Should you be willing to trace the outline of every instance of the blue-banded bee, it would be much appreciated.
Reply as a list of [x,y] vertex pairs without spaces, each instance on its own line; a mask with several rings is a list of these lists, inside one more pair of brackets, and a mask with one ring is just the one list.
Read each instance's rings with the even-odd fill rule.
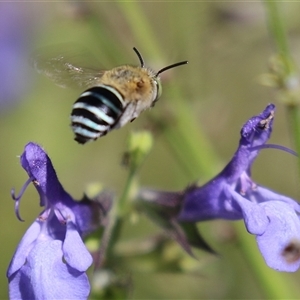
[[45,75],[61,86],[75,85],[82,88],[88,88],[79,97],[73,106],[71,117],[71,126],[75,135],[75,140],[81,144],[95,140],[100,137],[106,135],[109,131],[119,128],[132,121],[139,116],[142,111],[153,106],[160,96],[162,91],[159,75],[166,70],[188,63],[184,61],[176,63],[163,68],[156,72],[145,66],[143,58],[137,49],[133,48],[138,57],[140,62],[140,66],[123,65],[109,70],[96,70],[79,66],[69,62],[68,58],[60,54],[50,58],[45,59],[42,55],[37,55],[32,58],[32,64],[37,71]]

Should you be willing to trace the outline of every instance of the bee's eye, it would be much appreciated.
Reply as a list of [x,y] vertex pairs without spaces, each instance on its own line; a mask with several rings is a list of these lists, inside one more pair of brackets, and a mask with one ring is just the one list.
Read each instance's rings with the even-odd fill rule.
[[162,87],[161,82],[159,78],[158,78],[154,79],[154,80],[156,88],[156,95],[153,101],[153,104],[159,99],[162,93]]

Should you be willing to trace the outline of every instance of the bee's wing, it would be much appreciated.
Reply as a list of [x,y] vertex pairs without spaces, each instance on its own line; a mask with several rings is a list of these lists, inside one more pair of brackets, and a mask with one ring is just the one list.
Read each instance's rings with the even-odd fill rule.
[[[36,69],[38,73],[45,75],[58,85],[62,87],[76,87],[81,89],[91,87],[98,83],[106,70],[99,70],[89,67],[84,66],[84,63],[80,62],[79,63],[79,59],[91,59],[90,53],[84,52],[74,52],[70,50],[63,53],[63,54],[57,51],[39,51],[33,54],[30,59],[30,64]],[[92,63],[97,65],[97,62]]]

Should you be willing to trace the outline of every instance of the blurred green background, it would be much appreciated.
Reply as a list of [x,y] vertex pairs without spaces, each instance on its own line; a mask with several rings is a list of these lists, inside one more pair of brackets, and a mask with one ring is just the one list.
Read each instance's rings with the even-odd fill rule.
[[[196,180],[204,182],[213,174],[217,174],[232,156],[238,144],[240,128],[247,119],[258,113],[271,101],[277,105],[273,134],[270,142],[293,148],[284,105],[277,101],[276,91],[259,84],[258,76],[267,72],[269,58],[275,53],[274,43],[268,31],[264,4],[257,2],[156,2],[140,1],[136,2],[62,2],[26,3],[34,17],[39,16],[39,29],[32,50],[42,46],[73,42],[83,45],[90,50],[100,63],[95,62],[95,67],[109,68],[124,64],[138,64],[138,60],[132,48],[137,47],[142,54],[147,65],[156,70],[181,60],[188,60],[190,64],[163,73],[163,95],[154,108],[144,113],[134,122],[92,143],[82,146],[73,140],[69,117],[73,104],[81,91],[60,88],[46,78],[34,73],[33,88],[23,96],[19,104],[2,112],[0,118],[1,154],[0,158],[1,228],[0,299],[7,299],[7,281],[5,273],[14,251],[25,231],[41,210],[38,204],[38,195],[32,185],[27,189],[21,204],[21,215],[26,222],[19,222],[14,214],[13,203],[10,197],[10,188],[15,187],[18,192],[27,178],[18,158],[27,142],[32,141],[39,143],[46,149],[65,189],[78,200],[90,182],[98,182],[120,194],[126,180],[127,172],[121,164],[122,153],[126,150],[126,139],[130,131],[137,129],[152,129],[155,136],[154,148],[143,165],[139,175],[140,185],[167,190],[180,190]],[[145,266],[132,262],[126,263],[133,280],[132,299],[267,299],[269,294],[265,292],[263,280],[247,258],[245,252],[258,252],[254,236],[248,235],[241,222],[237,227],[233,223],[222,221],[199,223],[200,230],[206,239],[220,255],[216,257],[196,250],[197,260],[183,258],[183,264],[195,273],[152,272]],[[254,165],[253,178],[261,184],[294,198],[299,199],[299,178],[296,159],[282,152],[264,149]],[[160,132],[157,120],[171,123],[175,133],[182,112],[188,117],[183,125],[190,129],[191,136],[197,140],[199,152],[203,152],[202,146],[207,148],[207,169],[200,170],[196,167],[186,170],[171,149],[164,134]],[[281,3],[280,10],[285,23],[293,57],[300,65],[300,3]],[[300,297],[299,273],[287,274],[268,269],[259,254],[257,263],[262,266],[276,285],[278,280],[289,285],[293,297]],[[137,225],[128,220],[121,238],[125,241],[160,231],[153,224],[142,218]],[[249,240],[249,244],[241,243],[240,234]],[[186,258],[185,253],[174,243],[174,247]],[[188,153],[184,159],[190,160]]]

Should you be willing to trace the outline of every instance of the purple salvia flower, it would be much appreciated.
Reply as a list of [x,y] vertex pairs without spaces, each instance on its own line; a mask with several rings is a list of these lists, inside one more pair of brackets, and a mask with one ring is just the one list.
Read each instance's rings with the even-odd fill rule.
[[25,184],[19,196],[15,197],[12,190],[12,195],[15,201],[16,216],[20,219],[18,208],[21,197],[29,182],[33,182],[40,196],[40,205],[46,207],[43,211],[29,228],[22,239],[11,261],[7,274],[9,281],[9,293],[11,299],[87,299],[90,289],[88,278],[85,272],[92,264],[92,257],[86,248],[82,240],[82,235],[95,229],[101,223],[97,219],[96,213],[98,204],[86,199],[80,202],[74,201],[70,195],[64,190],[57,177],[55,171],[49,158],[42,148],[36,144],[28,143],[21,157],[21,164],[28,174],[29,179]]
[[186,192],[181,211],[178,217],[179,221],[200,221],[219,218],[233,220],[244,219],[245,225],[249,233],[256,235],[256,239],[260,250],[268,266],[277,270],[290,272],[295,271],[300,267],[300,223],[299,219],[300,207],[298,203],[292,199],[276,193],[253,182],[251,178],[251,166],[259,152],[268,140],[272,131],[272,126],[275,109],[274,104],[269,104],[263,112],[257,116],[253,117],[245,123],[241,131],[241,137],[238,149],[229,163],[220,174],[201,187],[191,187]]
[[195,222],[216,219],[238,220],[243,219],[248,232],[256,236],[258,246],[268,266],[276,270],[290,272],[296,271],[300,265],[300,222],[299,218],[300,208],[299,204],[291,198],[281,195],[257,184],[251,178],[251,167],[260,150],[266,148],[278,148],[294,154],[293,151],[277,145],[270,145],[266,144],[271,134],[275,108],[274,104],[269,104],[262,113],[249,119],[242,128],[239,146],[232,159],[218,175],[201,187],[195,186],[189,187],[186,191],[178,193],[172,192],[162,192],[147,190],[141,190],[140,199],[162,204],[167,207],[169,199],[176,199],[179,212],[176,217],[179,224],[183,222]]

